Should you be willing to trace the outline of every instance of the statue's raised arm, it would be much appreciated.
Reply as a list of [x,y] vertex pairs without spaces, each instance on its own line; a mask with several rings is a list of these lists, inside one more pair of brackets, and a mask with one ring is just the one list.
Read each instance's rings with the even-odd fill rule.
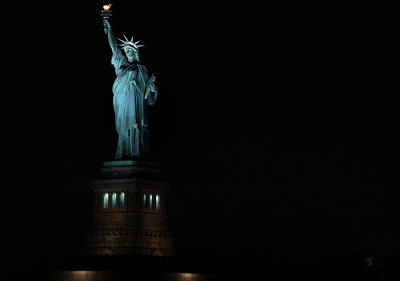
[[108,40],[113,53],[115,53],[117,49],[118,51],[118,46],[117,41],[114,35],[111,25],[108,20],[104,19],[103,21],[104,25],[104,30],[105,30],[108,37]]

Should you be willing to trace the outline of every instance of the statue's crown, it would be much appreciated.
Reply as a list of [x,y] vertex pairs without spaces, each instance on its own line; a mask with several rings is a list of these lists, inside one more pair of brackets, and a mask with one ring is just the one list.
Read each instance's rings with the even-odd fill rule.
[[139,51],[139,48],[145,46],[143,45],[139,45],[137,44],[141,41],[140,40],[136,42],[133,42],[133,38],[132,36],[131,40],[128,40],[126,36],[124,35],[123,35],[125,39],[126,40],[124,40],[117,38],[123,43],[118,46],[121,46],[122,48],[127,47],[131,47],[135,49],[135,51]]

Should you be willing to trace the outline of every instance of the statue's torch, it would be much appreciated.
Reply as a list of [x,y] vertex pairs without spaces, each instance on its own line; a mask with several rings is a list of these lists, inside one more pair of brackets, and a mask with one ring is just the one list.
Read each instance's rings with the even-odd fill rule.
[[[107,20],[112,16],[111,5],[113,4],[106,4],[108,5],[103,5],[103,10],[102,10],[100,15],[104,18],[103,19]],[[107,30],[105,25],[104,28],[104,32],[107,33]]]

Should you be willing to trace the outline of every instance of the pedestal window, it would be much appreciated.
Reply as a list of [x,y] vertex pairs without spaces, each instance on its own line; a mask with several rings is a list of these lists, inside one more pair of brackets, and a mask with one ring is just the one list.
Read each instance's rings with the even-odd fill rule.
[[153,195],[151,194],[149,194],[149,208],[152,209],[153,207]]
[[156,197],[156,210],[160,210],[160,195],[157,194]]
[[121,192],[120,195],[119,206],[120,208],[124,208],[125,195],[124,192]]
[[147,208],[147,195],[145,194],[143,194],[143,208]]
[[104,209],[108,208],[108,204],[109,194],[107,193],[106,192],[103,196],[103,208],[106,208]]
[[112,194],[111,208],[116,208],[116,204],[117,194],[115,193]]

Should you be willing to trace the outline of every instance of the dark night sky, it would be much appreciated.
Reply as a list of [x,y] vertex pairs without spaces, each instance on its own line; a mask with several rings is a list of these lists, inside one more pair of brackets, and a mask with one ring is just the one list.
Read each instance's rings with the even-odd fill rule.
[[[397,66],[393,59],[395,30],[398,20],[395,16],[376,11],[338,7],[264,7],[246,6],[206,7],[201,5],[152,8],[154,4],[137,6],[121,2],[114,6],[113,28],[119,38],[123,33],[143,42],[141,62],[158,77],[159,99],[151,113],[151,130],[153,157],[162,164],[174,183],[169,205],[170,223],[179,250],[202,250],[214,253],[264,251],[280,258],[318,259],[329,254],[367,253],[389,255],[400,251],[398,223],[398,118],[394,70]],[[1,213],[6,252],[14,258],[23,253],[24,259],[77,251],[87,227],[91,196],[87,183],[104,160],[110,160],[115,152],[117,137],[114,127],[111,86],[115,77],[111,63],[111,54],[102,27],[98,3],[86,0],[73,11],[59,3],[52,3],[42,9],[9,7],[15,16],[3,35],[7,42],[3,54],[7,75],[2,96],[3,166],[3,194]]]

